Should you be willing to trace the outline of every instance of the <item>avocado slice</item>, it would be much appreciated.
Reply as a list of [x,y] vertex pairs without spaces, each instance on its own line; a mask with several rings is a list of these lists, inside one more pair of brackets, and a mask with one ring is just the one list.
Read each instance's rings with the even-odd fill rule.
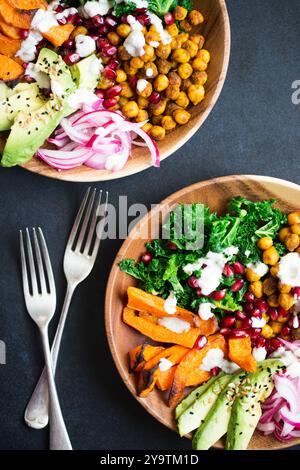
[[22,91],[18,92],[18,90],[13,89],[11,96],[8,96],[0,102],[0,132],[11,128],[12,125],[16,116],[21,110],[32,111],[41,107],[46,101],[41,97],[39,93],[39,89],[36,83],[32,83]]
[[99,75],[102,68],[100,60],[95,56],[97,55],[93,54],[72,65],[70,68],[73,80],[74,80],[78,88],[84,88],[90,91],[94,91],[96,87],[100,77]]
[[0,101],[4,100],[12,94],[12,89],[5,84],[7,83],[1,82],[0,83]]
[[183,436],[194,430],[198,428],[205,419],[209,411],[212,407],[218,398],[223,389],[224,389],[231,380],[233,376],[220,373],[205,391],[201,393],[200,397],[195,400],[179,417],[178,422],[178,428],[180,436]]
[[58,125],[65,114],[65,105],[63,101],[57,97],[53,97],[37,110],[30,112],[19,112],[12,127],[4,148],[1,163],[5,168],[24,163],[31,159],[35,152],[39,148]]
[[226,445],[226,450],[246,450],[260,418],[262,413],[260,402],[265,400],[272,392],[274,385],[272,377],[275,373],[281,370],[282,363],[277,359],[271,359],[259,363],[257,372],[248,375],[243,385],[241,385],[239,395],[235,400],[232,409],[231,416],[228,427]]
[[213,376],[206,382],[202,384],[186,396],[177,406],[175,410],[175,418],[178,419],[181,415],[183,413],[200,397],[202,393],[204,393],[217,378],[217,377]]

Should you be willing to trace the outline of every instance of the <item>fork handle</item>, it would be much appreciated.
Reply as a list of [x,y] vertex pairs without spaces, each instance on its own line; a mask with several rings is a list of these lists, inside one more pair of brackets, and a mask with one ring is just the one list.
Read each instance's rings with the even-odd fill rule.
[[43,327],[41,331],[43,347],[45,359],[48,383],[49,395],[49,401],[50,441],[50,450],[72,450],[72,447],[63,418],[60,406],[55,383],[53,373],[51,355],[49,344],[48,331],[47,327]]
[[[49,419],[48,410],[49,406],[48,383],[46,367],[44,368],[26,408],[24,418],[27,425],[32,428],[41,429],[47,426]],[[62,336],[71,300],[76,286],[72,284],[68,283],[66,294],[60,318],[51,350],[53,377],[55,374],[57,362]]]

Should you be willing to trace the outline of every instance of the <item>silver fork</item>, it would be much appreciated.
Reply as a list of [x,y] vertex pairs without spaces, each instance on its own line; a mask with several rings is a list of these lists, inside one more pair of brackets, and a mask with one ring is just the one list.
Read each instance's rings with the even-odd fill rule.
[[[102,191],[97,195],[97,190],[90,191],[90,187],[86,193],[76,218],[67,243],[64,259],[64,270],[67,281],[67,289],[63,306],[60,318],[51,350],[53,374],[55,373],[61,340],[71,300],[76,288],[90,273],[94,265],[99,248],[104,224],[104,218],[97,224],[99,215],[103,215],[106,213],[108,201],[108,193],[106,193],[105,205],[101,205]],[[36,429],[40,429],[46,426],[49,420],[48,413],[48,385],[45,367],[42,373],[30,400],[27,405],[24,418],[28,426]]]
[[[48,333],[48,326],[54,314],[56,306],[56,291],[51,264],[45,240],[41,228],[38,229],[39,237],[37,235],[35,228],[33,228],[33,237],[35,260],[34,258],[30,236],[28,228],[26,230],[26,249],[24,243],[22,230],[20,233],[20,243],[23,285],[25,301],[28,312],[39,328],[41,335],[45,360],[45,372],[49,386],[50,440],[50,450],[72,450],[72,448],[65,425],[59,402],[53,375]],[[28,254],[26,259],[25,250]],[[47,285],[46,277],[48,281]]]

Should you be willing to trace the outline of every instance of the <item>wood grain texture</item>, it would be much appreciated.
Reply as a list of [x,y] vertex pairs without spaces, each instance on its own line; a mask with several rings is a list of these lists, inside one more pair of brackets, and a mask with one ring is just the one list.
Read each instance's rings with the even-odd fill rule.
[[[180,126],[169,134],[164,141],[158,143],[162,161],[180,148],[201,126],[213,108],[218,98],[224,83],[228,67],[230,51],[230,26],[226,7],[225,0],[195,0],[194,5],[205,15],[205,21],[199,30],[207,39],[205,46],[211,53],[212,58],[208,70],[208,81],[205,86],[206,92],[206,98],[199,104],[191,109],[192,118],[187,125]],[[69,181],[80,182],[102,181],[120,178],[145,170],[151,166],[149,152],[140,147],[136,147],[132,153],[132,157],[121,171],[115,172],[103,170],[96,170],[83,166],[72,170],[60,171],[53,169],[35,157],[31,160],[22,166],[28,170],[52,178]],[[5,138],[3,135],[2,140],[2,145]]]
[[[241,175],[237,176],[228,176],[198,183],[183,189],[170,196],[157,206],[136,225],[122,246],[114,262],[107,285],[105,309],[106,329],[109,344],[114,361],[121,376],[128,389],[148,412],[164,425],[175,431],[176,427],[172,410],[166,406],[166,398],[163,393],[155,389],[147,398],[143,399],[137,397],[136,393],[134,375],[128,373],[128,351],[143,341],[145,337],[123,323],[121,317],[123,308],[127,301],[126,291],[128,286],[134,284],[133,279],[119,270],[118,263],[125,258],[133,258],[138,260],[145,251],[145,243],[151,239],[151,226],[156,228],[162,219],[158,214],[166,214],[169,208],[179,203],[201,202],[207,205],[214,211],[221,213],[226,211],[228,202],[232,197],[241,195],[255,201],[266,199],[275,198],[280,209],[287,211],[300,208],[300,186],[283,180],[268,177],[249,175]],[[263,436],[256,431],[250,443],[250,449],[276,449],[286,447],[300,443],[300,439],[294,440],[287,443],[282,443],[269,436]],[[223,447],[223,441],[217,442],[217,447]]]

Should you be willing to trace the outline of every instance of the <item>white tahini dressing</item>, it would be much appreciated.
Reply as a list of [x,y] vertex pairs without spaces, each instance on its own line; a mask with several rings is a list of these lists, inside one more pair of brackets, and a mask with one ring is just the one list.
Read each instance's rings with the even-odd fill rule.
[[51,90],[53,94],[59,97],[62,97],[64,93],[64,89],[61,84],[57,81],[53,79],[51,81]]
[[67,98],[67,103],[71,108],[75,110],[80,108],[82,104],[92,105],[92,104],[98,100],[98,97],[92,92],[84,88],[79,88]]
[[152,77],[154,73],[151,67],[149,67],[147,68],[145,73],[147,77],[151,78]]
[[263,318],[252,317],[251,320],[252,329],[253,328],[263,328],[264,325],[265,327],[266,322],[267,321]]
[[96,50],[96,44],[94,39],[89,36],[83,35],[79,35],[75,37],[76,51],[78,53],[81,58],[86,57],[91,54]]
[[282,284],[286,284],[293,287],[300,286],[300,258],[298,253],[289,253],[282,257],[279,262],[279,270],[277,275]]
[[42,33],[47,32],[50,28],[54,26],[58,26],[58,21],[57,21],[55,12],[50,9],[46,10],[40,9],[38,9],[33,18],[31,24],[31,28],[36,30]]
[[254,347],[252,351],[252,354],[254,358],[257,362],[263,361],[266,358],[267,352],[265,347]]
[[144,91],[147,86],[149,82],[147,80],[143,79],[139,79],[137,82],[137,83],[136,87],[138,92],[140,92],[140,93]]
[[100,0],[96,1],[89,1],[85,3],[84,8],[84,13],[85,11],[87,17],[93,17],[99,14],[100,15],[106,15],[112,6],[112,1],[106,0]]
[[268,273],[269,267],[265,264],[261,262],[253,262],[255,263],[251,263],[247,264],[247,268],[251,269],[254,273],[261,277],[262,277]]
[[95,57],[95,59],[91,62],[90,66],[90,70],[91,74],[96,76],[97,77],[104,69],[102,62],[100,58]]
[[210,350],[209,350],[204,358],[202,363],[200,367],[200,369],[205,371],[209,371],[215,367],[218,367],[227,373],[232,373],[239,369],[240,367],[235,363],[231,361],[224,359],[224,355],[223,351],[219,348],[214,348]]
[[77,8],[71,7],[61,11],[63,12],[56,13],[56,19],[58,20],[62,20],[60,19],[66,18],[70,15],[77,14],[78,12]]
[[292,377],[300,377],[300,351],[298,350],[297,350],[293,352],[289,350],[285,350],[285,348],[284,347],[280,347],[270,355],[270,357],[275,358],[279,358],[286,367],[286,373]]
[[30,31],[28,37],[24,40],[22,41],[20,49],[17,51],[16,56],[21,58],[24,62],[32,62],[35,58],[37,49],[36,48],[37,44],[43,39],[43,36],[37,31]]
[[26,69],[26,75],[34,79],[37,83],[39,88],[42,89],[48,89],[50,86],[50,80],[49,76],[45,73],[40,71],[40,68],[38,64],[33,63],[29,63]]
[[176,312],[177,300],[175,295],[173,291],[171,291],[167,299],[165,300],[164,305],[164,309],[166,313],[170,315],[174,315]]
[[168,371],[174,364],[169,360],[165,358],[161,358],[159,362],[159,370],[162,372]]
[[172,316],[168,317],[158,318],[158,324],[176,333],[182,333],[188,331],[190,328],[190,323],[181,319]]
[[145,43],[145,38],[142,32],[143,27],[132,15],[128,15],[127,20],[131,28],[131,32],[130,33],[125,40],[123,44],[128,53],[133,57],[137,57],[141,56],[145,53],[144,49]]
[[208,319],[213,317],[214,315],[215,314],[211,311],[215,308],[215,305],[209,302],[203,302],[205,303],[200,303],[198,310],[198,314],[201,319],[204,320],[208,320]]
[[162,21],[158,16],[151,12],[147,12],[148,17],[149,16],[151,24],[152,24],[160,35],[161,41],[163,44],[167,44],[171,43],[172,39],[170,35],[163,27]]

